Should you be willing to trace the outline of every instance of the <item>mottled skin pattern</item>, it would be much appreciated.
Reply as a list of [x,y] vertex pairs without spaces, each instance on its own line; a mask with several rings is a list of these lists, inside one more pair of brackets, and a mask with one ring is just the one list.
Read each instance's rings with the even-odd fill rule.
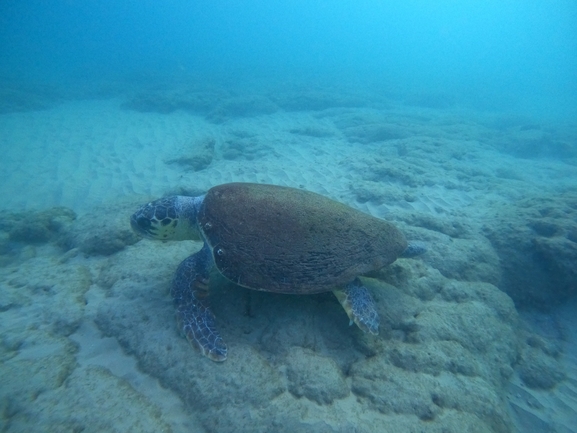
[[175,196],[161,199],[143,206],[131,217],[131,224],[136,232],[153,239],[203,239],[205,243],[202,249],[182,262],[178,268],[172,284],[171,292],[176,306],[179,326],[189,341],[200,349],[204,355],[215,361],[223,361],[227,355],[227,349],[215,326],[215,318],[209,307],[208,296],[209,273],[214,266],[227,279],[249,289],[291,294],[308,294],[333,291],[350,318],[362,331],[378,334],[379,320],[374,303],[369,292],[357,276],[390,264],[407,249],[407,243],[401,232],[388,222],[375,218],[320,195],[298,189],[269,185],[242,183],[233,183],[212,187],[205,196],[195,197]]
[[345,310],[350,320],[350,324],[355,323],[361,330],[375,335],[378,334],[379,320],[378,314],[375,308],[374,302],[367,288],[363,286],[359,278],[355,278],[352,282],[347,284],[343,290],[337,290],[333,291],[339,301]]
[[171,294],[175,302],[177,322],[179,328],[190,342],[194,342],[204,355],[216,361],[226,360],[227,348],[216,328],[214,315],[209,308],[208,291],[209,275],[213,265],[212,255],[206,243],[199,252],[187,258],[179,265],[172,283]]

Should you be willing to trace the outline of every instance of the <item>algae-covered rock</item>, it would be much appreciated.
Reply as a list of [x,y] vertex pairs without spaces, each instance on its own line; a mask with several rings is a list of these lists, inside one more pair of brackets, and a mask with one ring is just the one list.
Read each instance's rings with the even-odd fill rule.
[[223,99],[212,111],[207,114],[207,120],[216,123],[221,123],[231,118],[244,117],[250,117],[262,115],[271,114],[278,110],[278,106],[265,96],[255,95],[248,95]]
[[[453,221],[452,229],[446,228],[447,232],[451,232],[453,236],[448,238],[446,233],[440,233],[429,225],[427,228],[408,226],[403,229],[410,239],[420,239],[430,246],[425,254],[413,262],[424,262],[438,270],[445,277],[458,280],[475,282],[480,281],[496,285],[501,281],[501,274],[499,257],[490,242],[482,236],[474,235],[471,230],[457,221]],[[406,262],[398,261],[390,267],[383,269],[380,274],[390,275],[403,273],[402,269],[410,265]],[[418,224],[414,219],[408,218],[409,222]]]
[[191,143],[186,146],[187,148],[185,153],[180,156],[166,160],[166,164],[176,164],[184,168],[184,169],[194,171],[194,172],[202,170],[208,167],[213,162],[215,147],[215,140],[212,138],[206,138],[206,139]]
[[46,210],[38,211],[19,212],[15,213],[4,211],[0,212],[0,230],[7,232],[11,241],[39,244],[54,240],[62,230],[63,230],[76,219],[76,213],[70,209],[63,207],[55,207]]
[[234,160],[241,159],[252,160],[260,158],[272,152],[271,146],[263,143],[256,137],[251,135],[247,135],[240,133],[233,133],[230,138],[227,138],[223,144],[222,149],[222,158],[229,160]]
[[422,420],[431,421],[439,414],[440,410],[433,400],[431,395],[435,385],[434,379],[425,375],[412,374],[389,365],[385,360],[379,357],[372,357],[363,362],[356,363],[352,368],[351,373],[353,377],[352,390],[359,398],[368,399],[371,403],[372,408],[386,414],[400,414],[413,415]]
[[346,397],[349,393],[349,388],[338,365],[331,359],[297,347],[292,349],[287,357],[287,375],[289,382],[289,391],[297,397],[305,397],[320,404],[330,404],[333,400]]
[[76,248],[88,255],[110,255],[122,249],[139,241],[140,237],[133,232],[129,223],[129,217],[136,207],[134,203],[129,202],[121,204],[102,205],[79,217],[66,231],[59,240],[59,244],[67,250]]
[[[374,337],[347,325],[350,321],[333,295],[292,296],[251,291],[216,277],[211,282],[211,301],[218,325],[230,346],[230,355],[225,363],[215,364],[203,357],[180,336],[174,319],[174,309],[168,290],[173,273],[179,262],[199,248],[200,244],[169,243],[156,245],[153,254],[145,243],[130,246],[109,259],[96,281],[107,288],[107,296],[99,306],[96,323],[102,332],[117,339],[126,352],[134,355],[143,371],[153,376],[183,399],[208,432],[243,432],[290,431],[290,427],[313,431],[343,431],[346,421],[355,418],[354,429],[368,432],[377,429],[413,432],[469,431],[478,432],[508,432],[510,426],[504,398],[505,388],[519,354],[519,337],[515,331],[517,316],[511,299],[491,284],[462,282],[446,278],[419,260],[401,260],[400,274],[390,280],[394,285],[367,278],[362,279],[373,295],[381,318],[380,336]],[[383,278],[395,276],[384,272]]]
[[378,142],[383,142],[405,138],[407,134],[405,130],[397,125],[379,124],[364,124],[366,125],[355,126],[344,129],[344,133],[351,143],[357,143],[366,144]]
[[[172,431],[170,422],[164,418],[158,407],[136,391],[124,380],[114,376],[108,370],[101,367],[91,366],[68,371],[66,377],[53,387],[40,389],[28,400],[13,400],[8,404],[12,413],[9,419],[10,431],[45,432],[71,431],[94,432],[123,432],[130,431],[147,432]],[[46,372],[59,372],[68,364],[46,358],[45,362],[34,362],[34,366]],[[34,370],[20,369],[13,373],[28,371],[28,380],[22,380],[21,385],[36,383],[37,379]],[[11,395],[12,399],[23,391],[19,391]]]
[[[3,421],[10,425],[28,425],[28,429],[16,431],[41,431],[34,426],[36,416],[44,409],[37,406],[37,400],[39,396],[50,394],[54,391],[63,386],[65,381],[76,367],[75,353],[77,348],[65,338],[55,336],[39,330],[35,337],[29,337],[27,333],[9,329],[6,331],[12,338],[17,332],[23,340],[16,351],[11,351],[4,345],[0,347],[0,357],[2,364],[0,371],[0,407],[4,407]],[[8,323],[2,323],[5,330]]]
[[[55,258],[37,257],[28,260],[17,267],[3,269],[0,273],[3,286],[3,295],[11,299],[2,317],[6,322],[8,329],[15,330],[15,326],[22,327],[20,331],[25,332],[26,326],[35,326],[50,330],[54,335],[68,335],[74,331],[81,320],[86,303],[84,297],[92,282],[90,272],[85,266],[73,264],[63,264]],[[35,317],[32,324],[18,319],[31,313]]]
[[322,138],[331,137],[335,135],[337,132],[327,128],[319,127],[315,125],[306,126],[297,128],[290,129],[289,133],[307,137]]
[[502,270],[502,278],[498,286],[510,295],[519,306],[541,309],[557,305],[577,293],[577,243],[571,240],[577,216],[577,196],[571,192],[554,196],[533,197],[518,201],[513,205],[503,209],[499,208],[490,220],[485,224],[484,231],[499,256]]
[[279,106],[287,111],[319,111],[337,107],[356,107],[365,105],[367,101],[354,94],[340,93],[331,88],[331,91],[323,90],[312,90],[293,91],[287,92],[278,92],[271,96],[271,99]]
[[32,85],[23,82],[13,83],[5,82],[0,90],[0,113],[8,113],[32,111],[49,109],[61,101],[61,97],[57,89],[44,85]]
[[550,351],[548,345],[535,345],[533,340],[530,339],[528,345],[524,347],[519,365],[517,369],[519,376],[525,385],[534,389],[550,389],[565,379],[566,375],[561,364],[555,355],[559,355],[558,353]]
[[494,145],[499,149],[505,152],[521,158],[538,158],[543,157],[564,158],[571,158],[577,156],[577,148],[574,144],[574,137],[566,130],[556,130],[552,128],[544,127],[538,124],[527,122],[520,122],[520,124],[512,125],[504,130],[504,134],[498,137]]
[[[437,421],[442,425],[447,412],[458,410],[469,423],[478,423],[486,431],[509,432],[510,422],[504,404],[503,388],[513,373],[513,367],[518,357],[520,341],[515,329],[518,319],[512,301],[495,287],[486,283],[469,283],[446,279],[433,271],[421,269],[418,282],[411,278],[401,289],[372,280],[364,280],[378,301],[381,324],[387,343],[378,355],[351,365],[352,391],[363,400],[367,400],[374,409],[386,414],[411,414],[422,420]],[[426,290],[419,285],[429,286]]]
[[[217,366],[208,359],[202,358],[186,340],[180,336],[176,325],[172,301],[165,290],[180,257],[174,257],[170,248],[160,249],[166,254],[162,268],[158,267],[158,256],[144,253],[145,249],[134,246],[137,256],[129,250],[124,250],[104,272],[109,276],[98,278],[107,280],[110,285],[109,296],[99,307],[96,323],[105,335],[116,337],[125,350],[138,358],[141,369],[159,379],[163,385],[170,388],[209,422],[216,412],[230,405],[257,408],[264,406],[285,390],[281,375],[262,354],[249,345],[230,343],[236,356]],[[180,253],[189,254],[182,248],[176,248]]]
[[[237,356],[217,367],[208,360],[197,358],[193,349],[185,339],[179,337],[175,327],[172,303],[158,293],[150,297],[139,296],[131,301],[105,302],[100,309],[97,319],[98,326],[106,335],[115,336],[127,352],[134,354],[139,360],[139,364],[144,371],[160,379],[161,383],[175,391],[186,403],[202,413],[219,410],[228,405],[244,405],[248,407],[261,407],[285,390],[279,372],[274,369],[260,353],[248,346],[233,346]],[[147,343],[141,338],[142,332],[147,332]]]
[[[1,421],[10,426],[9,431],[40,431],[37,425],[42,425],[39,419],[47,408],[38,404],[38,399],[48,395],[62,387],[77,365],[76,360],[77,346],[67,338],[77,327],[82,318],[86,303],[84,297],[91,283],[90,273],[81,265],[62,264],[57,260],[44,257],[36,257],[28,260],[16,267],[0,268],[1,303],[3,307],[0,316],[0,328],[2,332],[0,340],[0,405],[4,409]],[[43,426],[44,431],[52,431]]]

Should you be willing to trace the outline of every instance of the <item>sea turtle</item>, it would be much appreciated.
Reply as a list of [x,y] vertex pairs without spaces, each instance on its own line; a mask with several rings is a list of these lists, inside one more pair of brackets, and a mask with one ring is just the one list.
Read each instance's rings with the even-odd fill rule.
[[225,361],[227,354],[227,348],[215,326],[215,318],[209,307],[208,290],[210,271],[215,267],[224,277],[240,286],[256,290],[289,294],[311,294],[332,291],[341,303],[349,317],[362,331],[378,334],[379,320],[372,296],[357,276],[393,263],[401,254],[414,255],[421,252],[422,247],[413,245],[409,247],[403,234],[392,224],[315,193],[295,188],[253,183],[229,183],[213,187],[204,195],[196,197],[176,196],[162,198],[142,206],[131,216],[131,225],[136,232],[148,238],[162,240],[180,240],[195,239],[205,241],[202,249],[184,260],[177,269],[171,288],[176,310],[178,325],[190,342],[199,347],[203,354],[214,361]]

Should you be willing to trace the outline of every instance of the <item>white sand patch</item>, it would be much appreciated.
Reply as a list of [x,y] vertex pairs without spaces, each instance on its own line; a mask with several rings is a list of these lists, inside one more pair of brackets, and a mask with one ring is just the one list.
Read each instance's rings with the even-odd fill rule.
[[359,209],[374,216],[383,217],[388,213],[397,209],[401,209],[435,215],[447,215],[470,206],[475,200],[473,194],[457,190],[450,190],[438,185],[437,186],[425,187],[420,188],[418,194],[408,200],[397,200],[379,204],[369,202],[356,205]]
[[212,126],[200,119],[184,113],[174,113],[171,117],[121,110],[119,101],[80,101],[64,104],[46,111],[7,114],[0,117],[0,128],[3,132],[0,144],[4,150],[0,194],[6,198],[2,208],[42,208],[55,205],[61,205],[80,210],[90,203],[97,204],[111,197],[134,194],[153,194],[158,192],[154,185],[166,185],[176,182],[178,175],[165,169],[162,157],[182,140],[192,138]]
[[[350,144],[333,122],[339,116],[338,112],[321,116],[303,112],[279,112],[262,116],[230,119],[221,124],[213,124],[200,117],[180,110],[170,114],[144,113],[120,109],[120,100],[68,102],[46,111],[4,114],[0,116],[0,146],[4,149],[0,181],[1,209],[45,208],[56,205],[67,206],[80,213],[94,205],[123,196],[142,195],[155,197],[179,187],[205,190],[216,184],[234,181],[264,182],[305,188],[356,205],[356,200],[350,190],[359,175],[350,171],[351,161],[377,153],[390,156],[397,153],[396,146],[387,142],[369,146]],[[440,154],[432,143],[420,142],[416,136],[416,153],[409,153],[407,161],[428,172],[433,181],[438,178],[439,184],[420,188],[418,196],[410,202],[378,205],[371,203],[358,207],[380,217],[392,208],[398,207],[422,212],[439,213],[461,208],[479,200],[479,196],[456,188],[448,190],[440,186],[448,175],[461,177],[450,181],[457,185],[478,182],[482,173],[495,173],[494,183],[523,183],[533,188],[555,179],[560,189],[575,180],[575,168],[556,161],[524,160],[521,168],[517,159],[494,152],[486,148],[474,149],[469,139]],[[208,137],[216,141],[215,159],[207,169],[195,172],[166,164],[167,160],[191,151],[195,143]],[[252,136],[257,146],[265,147],[255,159],[226,159],[222,157],[222,150],[236,133]],[[447,127],[441,120],[425,122],[428,134],[443,136]],[[462,159],[453,159],[451,155],[468,147],[472,154]],[[482,197],[490,197],[491,191],[484,191]],[[392,116],[390,110],[382,116]],[[409,152],[414,146],[409,142]]]
[[[5,132],[1,139],[6,152],[0,192],[5,198],[1,206],[5,208],[43,208],[56,205],[68,206],[80,212],[92,205],[123,196],[136,194],[158,196],[178,186],[207,189],[216,184],[234,181],[264,182],[306,188],[332,197],[351,201],[348,193],[351,177],[345,163],[365,151],[347,144],[328,120],[301,113],[277,113],[272,115],[232,120],[218,126],[182,111],[168,115],[141,113],[119,109],[119,101],[80,101],[59,106],[47,111],[8,114],[0,117],[0,126]],[[213,137],[217,142],[217,156],[209,168],[200,172],[188,172],[166,165],[167,159],[186,152],[191,143],[205,137]],[[259,160],[230,160],[218,158],[218,147],[232,134],[239,131],[250,133],[272,150]],[[335,134],[327,137],[316,137],[292,132],[313,128]]]

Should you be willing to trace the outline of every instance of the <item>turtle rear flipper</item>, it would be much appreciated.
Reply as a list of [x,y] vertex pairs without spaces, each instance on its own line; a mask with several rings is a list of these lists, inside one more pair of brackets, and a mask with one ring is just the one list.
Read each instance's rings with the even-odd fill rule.
[[362,331],[377,335],[379,326],[379,319],[374,302],[367,288],[361,282],[359,278],[355,278],[352,282],[348,284],[343,290],[335,290],[333,292],[345,310],[352,324],[354,322]]
[[215,326],[215,317],[209,307],[208,292],[208,286],[210,270],[213,266],[213,258],[206,243],[200,251],[184,260],[179,266],[172,284],[171,292],[176,308],[177,324],[190,343],[199,348],[203,354],[214,361],[220,362],[226,360],[227,354],[227,348]]

